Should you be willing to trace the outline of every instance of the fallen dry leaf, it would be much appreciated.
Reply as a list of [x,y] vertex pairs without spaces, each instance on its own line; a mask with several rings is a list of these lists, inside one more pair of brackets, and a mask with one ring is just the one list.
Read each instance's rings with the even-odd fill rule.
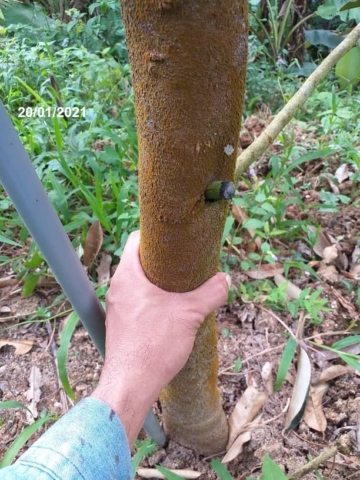
[[313,385],[319,384],[323,383],[328,382],[340,376],[354,372],[354,368],[349,365],[331,365],[331,366],[327,368],[322,372],[317,380],[313,382]]
[[321,262],[320,261],[319,269],[318,267],[317,273],[323,280],[328,281],[332,283],[337,283],[339,280],[339,275],[335,266],[333,265],[326,265],[325,263]]
[[270,396],[274,393],[274,381],[273,377],[272,370],[273,367],[271,362],[267,362],[263,365],[262,369],[261,374],[267,394]]
[[322,400],[324,395],[328,389],[329,385],[325,383],[321,383],[310,387],[310,394],[307,400],[306,405],[305,411],[303,419],[309,427],[315,430],[323,433],[326,429],[327,421],[322,408]]
[[109,255],[103,252],[98,266],[96,270],[97,272],[98,277],[97,278],[98,284],[106,284],[110,279],[110,269],[112,261],[112,257]]
[[[142,477],[145,478],[149,478],[166,479],[166,478],[161,472],[156,469],[150,468],[140,468],[140,466],[137,470],[137,474]],[[177,470],[170,469],[169,471],[182,477],[185,479],[196,479],[200,477],[201,473],[189,469]]]
[[87,234],[85,243],[84,248],[83,261],[83,265],[89,269],[90,269],[96,257],[99,252],[102,245],[103,239],[103,234],[100,222],[97,219],[90,227]]
[[285,423],[285,431],[287,432],[293,429],[297,426],[301,419],[305,410],[306,401],[308,396],[311,378],[311,366],[309,358],[306,352],[303,348],[300,348],[297,370],[293,391]]
[[347,310],[351,316],[355,317],[356,315],[356,311],[354,306],[353,303],[352,303],[348,301],[342,296],[338,290],[333,287],[331,287],[332,292],[339,302],[343,308]]
[[[343,253],[341,248],[339,244],[337,243],[336,239],[326,232],[320,230],[317,235],[316,241],[314,247],[313,245],[313,250],[316,254],[322,258],[324,258],[324,251],[326,251],[327,247],[332,247],[334,243],[338,251],[337,258],[333,260],[333,262],[339,270],[343,271],[347,269],[348,265],[348,261],[347,256]],[[313,226],[309,225],[308,228],[313,234],[317,234],[317,229]]]
[[228,450],[221,462],[224,464],[229,462],[236,458],[240,454],[242,453],[243,445],[251,440],[251,435],[253,428],[259,424],[261,419],[261,413],[250,423],[245,427],[247,430],[240,434]]
[[33,365],[30,373],[29,380],[29,384],[30,388],[25,394],[29,402],[31,403],[27,406],[32,413],[32,416],[27,410],[26,414],[28,422],[33,423],[38,416],[37,405],[40,399],[41,393],[40,389],[42,385],[42,381],[40,369],[37,366]]
[[286,296],[290,299],[299,299],[299,298],[301,294],[302,290],[291,282],[290,280],[286,279],[283,275],[279,274],[274,275],[274,280],[277,286],[279,286],[285,283],[287,283],[285,290]]
[[229,438],[227,447],[227,451],[236,439],[242,432],[244,425],[251,422],[255,417],[264,404],[267,396],[266,396],[265,392],[259,392],[254,386],[249,386],[245,391],[238,401],[229,419]]
[[340,184],[349,177],[348,164],[344,163],[339,167],[338,168],[335,173],[335,178],[339,181],[339,185]]
[[11,313],[11,308],[8,306],[2,306],[0,309],[0,313]]
[[0,288],[3,288],[9,286],[16,285],[20,281],[12,276],[7,276],[5,277],[0,278]]
[[332,176],[327,174],[325,174],[321,176],[323,178],[328,182],[330,187],[332,191],[335,195],[339,195],[340,191],[338,187],[334,182]]
[[249,270],[242,272],[252,279],[260,280],[261,279],[271,278],[275,276],[277,274],[281,274],[284,270],[282,264],[278,263],[274,264],[262,264],[255,270]]
[[0,349],[4,346],[8,345],[11,346],[15,347],[15,352],[13,352],[17,355],[23,355],[29,352],[34,344],[34,342],[32,341],[24,340],[20,341],[4,340],[0,340]]
[[[335,456],[335,460],[330,460],[326,462],[328,468],[343,471],[348,469],[352,469],[358,471],[360,471],[360,462],[357,461],[357,457],[355,456],[347,456],[340,453],[339,453]],[[356,477],[353,476],[353,480],[357,480]]]
[[323,256],[324,261],[328,264],[332,264],[338,257],[338,250],[336,244],[334,244],[330,246],[324,248],[322,256]]

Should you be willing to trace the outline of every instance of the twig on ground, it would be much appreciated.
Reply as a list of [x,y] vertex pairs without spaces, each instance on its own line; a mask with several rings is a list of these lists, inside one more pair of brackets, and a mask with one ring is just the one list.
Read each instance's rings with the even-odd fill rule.
[[295,472],[288,477],[288,480],[297,480],[303,477],[307,474],[318,468],[322,464],[328,460],[332,457],[336,455],[337,451],[337,447],[333,446],[328,450],[324,452],[317,457],[313,459],[309,462],[301,467]]

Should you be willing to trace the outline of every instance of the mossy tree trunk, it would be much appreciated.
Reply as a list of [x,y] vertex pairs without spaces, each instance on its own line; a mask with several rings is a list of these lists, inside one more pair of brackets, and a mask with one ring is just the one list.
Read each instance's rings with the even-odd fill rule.
[[[193,290],[217,272],[221,239],[228,208],[227,201],[206,202],[204,195],[207,185],[214,180],[233,181],[244,93],[247,50],[247,0],[122,0],[122,10],[132,71],[139,142],[139,176],[141,243],[140,250],[142,265],[150,281],[168,291],[181,292]],[[223,451],[229,434],[217,384],[218,362],[215,316],[210,314],[198,334],[193,352],[186,366],[161,395],[165,428],[174,440],[207,454]]]

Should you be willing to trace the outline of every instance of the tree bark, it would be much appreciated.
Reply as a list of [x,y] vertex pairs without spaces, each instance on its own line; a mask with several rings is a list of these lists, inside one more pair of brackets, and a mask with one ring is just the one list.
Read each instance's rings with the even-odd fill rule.
[[[139,142],[139,182],[141,239],[140,252],[143,268],[150,281],[167,291],[182,292],[193,290],[217,272],[222,233],[228,210],[228,201],[205,201],[205,188],[213,181],[233,182],[245,82],[247,51],[247,0],[122,0],[122,10],[132,71]],[[211,314],[206,320],[197,337],[194,349],[187,364],[161,395],[161,399],[165,428],[174,440],[205,454],[211,454],[224,450],[227,442],[228,428],[217,384],[218,363],[215,315]]]

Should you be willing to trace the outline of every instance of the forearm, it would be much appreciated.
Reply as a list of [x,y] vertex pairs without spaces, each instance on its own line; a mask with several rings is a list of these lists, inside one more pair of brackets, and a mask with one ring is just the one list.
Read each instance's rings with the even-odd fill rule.
[[1,480],[16,480],[20,479],[55,480],[63,479],[72,480],[106,480],[113,478],[124,480],[131,478],[131,461],[126,432],[115,412],[109,406],[94,398],[88,398],[78,404],[53,426],[21,456],[15,464],[0,471]]

